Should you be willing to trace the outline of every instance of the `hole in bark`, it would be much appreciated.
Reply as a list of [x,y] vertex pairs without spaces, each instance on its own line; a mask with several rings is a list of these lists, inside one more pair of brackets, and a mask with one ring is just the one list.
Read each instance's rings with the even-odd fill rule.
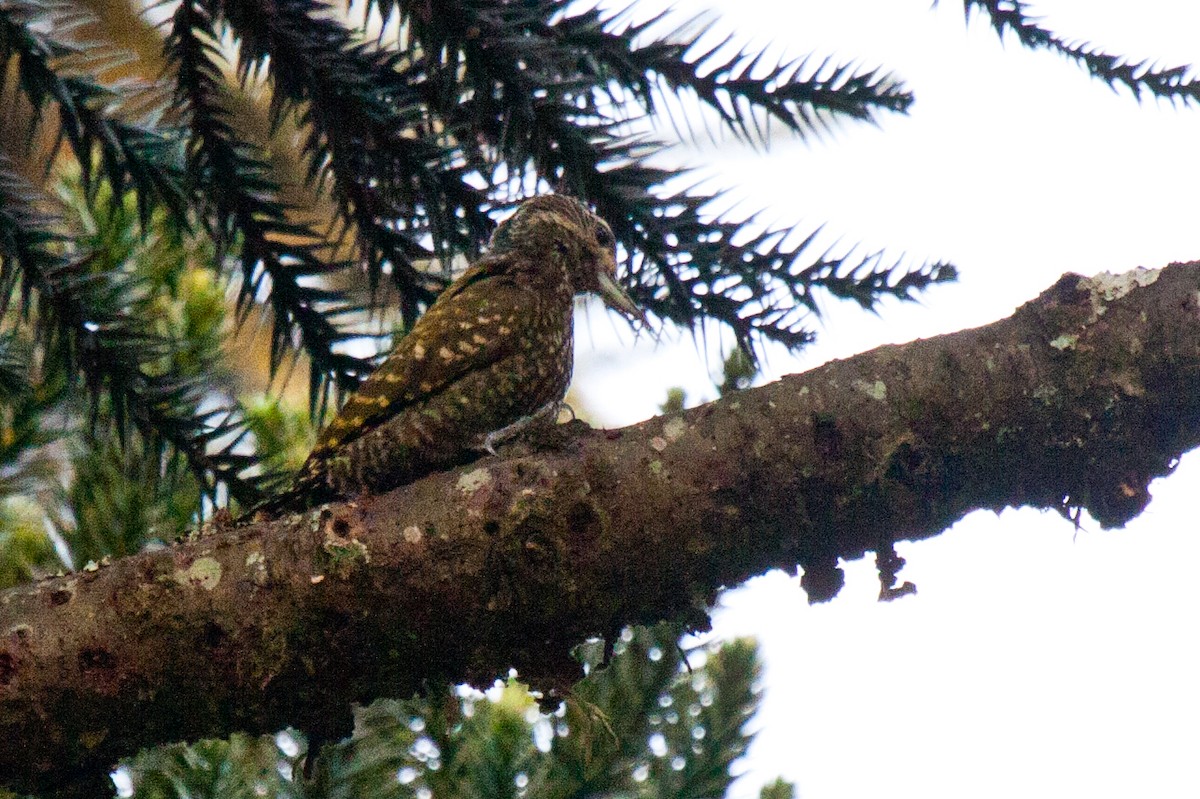
[[111,653],[102,648],[85,648],[79,652],[79,662],[81,669],[85,670],[100,669],[110,669],[114,667],[115,663],[115,658]]
[[16,665],[13,656],[7,652],[0,652],[0,685],[8,685],[16,674]]
[[886,473],[888,478],[904,483],[910,483],[915,475],[924,464],[924,454],[916,448],[907,443],[899,445],[893,454]]
[[48,600],[51,606],[58,606],[68,603],[73,593],[65,588],[59,588],[48,593]]
[[223,629],[217,624],[213,622],[208,622],[205,626],[203,636],[204,642],[208,648],[213,649],[222,645],[226,639],[226,635]]
[[487,535],[492,536],[498,535],[500,528],[498,523],[492,519],[484,523],[484,531]]
[[838,428],[836,418],[831,414],[813,414],[812,425],[814,447],[821,456],[827,460],[837,459],[840,455],[844,438],[842,433]]
[[568,510],[567,519],[568,528],[574,538],[592,539],[598,535],[599,516],[590,504],[583,502],[577,502]]
[[338,536],[344,538],[349,537],[350,527],[349,522],[342,518],[334,519],[333,527],[334,533]]

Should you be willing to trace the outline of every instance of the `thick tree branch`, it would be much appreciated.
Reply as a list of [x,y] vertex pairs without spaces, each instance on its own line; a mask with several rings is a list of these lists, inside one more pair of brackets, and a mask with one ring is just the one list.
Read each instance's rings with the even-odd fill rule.
[[0,740],[23,744],[0,747],[0,784],[19,790],[94,790],[117,758],[157,742],[295,725],[327,737],[344,732],[350,703],[418,691],[429,679],[488,681],[514,664],[536,685],[553,688],[578,676],[567,649],[592,634],[610,635],[624,624],[673,617],[704,624],[703,608],[718,589],[770,568],[803,566],[811,598],[829,599],[841,584],[835,558],[882,552],[881,573],[894,574],[892,542],[933,536],[972,509],[1024,505],[1088,511],[1105,526],[1123,524],[1145,507],[1149,480],[1169,472],[1179,454],[1200,444],[1200,262],[1089,279],[1070,274],[1008,319],[979,329],[876,350],[679,414],[608,432],[569,426],[555,448],[477,462],[383,495],[275,521],[206,530],[187,542],[84,572],[10,590],[0,596]]

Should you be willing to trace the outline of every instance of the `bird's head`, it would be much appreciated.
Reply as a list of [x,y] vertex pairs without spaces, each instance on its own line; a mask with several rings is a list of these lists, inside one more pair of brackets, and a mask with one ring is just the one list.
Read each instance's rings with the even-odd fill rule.
[[521,252],[533,263],[544,263],[548,257],[565,265],[574,293],[593,292],[599,295],[608,306],[632,319],[644,320],[644,315],[616,281],[615,237],[609,225],[578,200],[561,195],[550,194],[532,198],[523,203],[512,216],[498,226],[491,240],[491,252]]

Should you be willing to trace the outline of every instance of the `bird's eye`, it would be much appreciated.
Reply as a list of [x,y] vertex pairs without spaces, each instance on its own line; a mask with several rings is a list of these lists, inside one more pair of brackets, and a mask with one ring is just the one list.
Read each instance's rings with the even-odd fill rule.
[[611,230],[606,226],[602,226],[597,228],[595,236],[597,243],[606,248],[614,246],[615,240]]

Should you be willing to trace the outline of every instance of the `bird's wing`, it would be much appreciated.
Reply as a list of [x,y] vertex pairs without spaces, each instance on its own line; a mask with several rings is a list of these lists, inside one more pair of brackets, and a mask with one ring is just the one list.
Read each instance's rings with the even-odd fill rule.
[[504,272],[506,255],[481,259],[449,287],[401,340],[385,361],[373,372],[322,431],[309,459],[320,459],[339,446],[353,440],[420,400],[439,393],[471,370],[482,369],[511,353],[529,321],[529,313],[521,313],[538,299],[531,288],[519,285]]

